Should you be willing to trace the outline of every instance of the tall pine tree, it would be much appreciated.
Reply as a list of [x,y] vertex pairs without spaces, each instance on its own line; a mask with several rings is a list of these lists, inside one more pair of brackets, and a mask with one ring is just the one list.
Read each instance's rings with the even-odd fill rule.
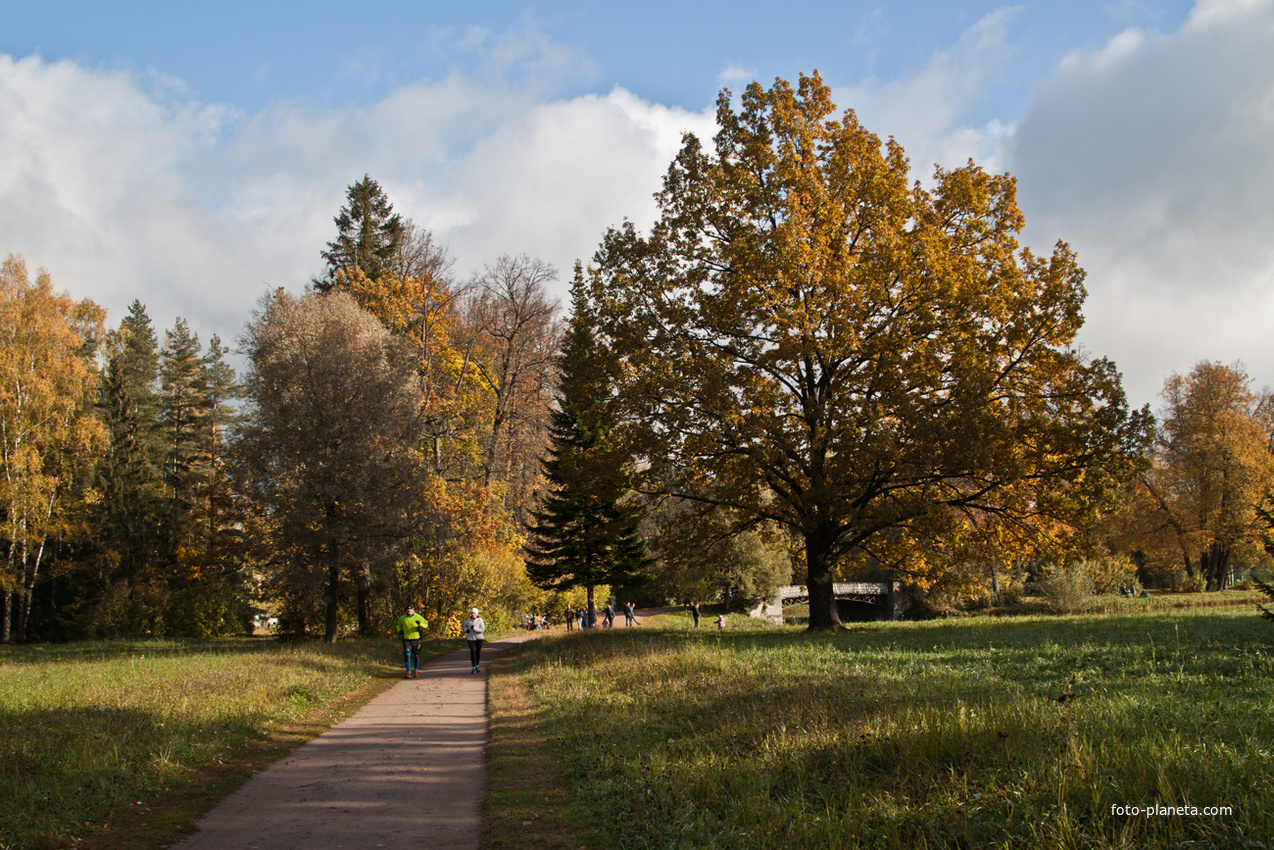
[[572,288],[572,316],[560,356],[560,380],[555,409],[551,412],[550,449],[542,468],[551,488],[528,528],[530,535],[526,548],[528,575],[537,586],[547,589],[586,588],[591,621],[595,621],[594,587],[604,584],[630,583],[639,579],[652,563],[639,532],[643,511],[630,499],[630,458],[610,438],[615,422],[611,400],[612,364],[596,335],[580,268],[577,263]]

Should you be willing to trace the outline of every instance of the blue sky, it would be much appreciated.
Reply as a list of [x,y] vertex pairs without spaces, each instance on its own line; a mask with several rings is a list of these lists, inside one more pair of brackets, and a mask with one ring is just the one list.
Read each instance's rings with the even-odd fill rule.
[[461,279],[505,253],[529,253],[568,269],[591,254],[605,228],[629,217],[643,227],[655,215],[651,197],[685,130],[708,134],[717,90],[817,70],[868,128],[905,146],[918,177],[968,159],[1017,175],[1029,242],[1042,250],[1066,238],[1090,273],[1085,347],[1120,364],[1132,401],[1154,403],[1165,376],[1202,360],[1243,361],[1259,386],[1274,382],[1274,61],[1274,0],[1091,0],[1007,5],[990,2],[790,3],[241,3],[21,3],[0,1],[0,248],[48,268],[59,286],[107,306],[115,323],[134,296],[145,302],[161,331],[182,315],[202,335],[234,339],[262,291],[278,285],[298,291],[316,273],[346,186],[368,172],[384,185],[396,207],[450,246]]

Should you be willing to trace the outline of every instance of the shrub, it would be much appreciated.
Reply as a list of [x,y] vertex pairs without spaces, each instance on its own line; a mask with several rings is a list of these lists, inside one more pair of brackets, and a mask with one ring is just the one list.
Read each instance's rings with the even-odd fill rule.
[[1097,594],[1115,593],[1121,587],[1134,586],[1137,582],[1136,574],[1137,568],[1131,559],[1125,555],[1108,555],[1102,557],[1087,559],[1078,563],[1088,575],[1092,582],[1093,592]]
[[1053,567],[1038,584],[1038,591],[1053,612],[1061,614],[1079,613],[1090,609],[1093,605],[1094,587],[1092,578],[1084,562],[1079,562],[1062,567]]

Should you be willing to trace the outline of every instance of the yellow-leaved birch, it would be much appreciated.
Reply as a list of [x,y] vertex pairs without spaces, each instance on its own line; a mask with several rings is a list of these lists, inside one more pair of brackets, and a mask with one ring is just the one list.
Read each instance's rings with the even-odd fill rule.
[[90,407],[97,377],[92,358],[103,331],[104,311],[89,300],[74,302],[68,295],[55,292],[49,273],[42,268],[32,282],[23,257],[11,254],[0,265],[0,503],[4,510],[5,559],[0,578],[3,582],[3,607],[0,640],[24,640],[31,593],[41,575],[47,538],[65,531],[64,506],[104,434]]

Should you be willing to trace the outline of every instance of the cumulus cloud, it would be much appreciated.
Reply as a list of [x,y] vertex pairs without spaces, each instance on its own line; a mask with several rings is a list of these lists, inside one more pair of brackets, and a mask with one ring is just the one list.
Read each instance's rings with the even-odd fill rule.
[[454,251],[461,271],[477,269],[504,253],[529,253],[558,265],[566,279],[574,259],[589,259],[604,229],[627,216],[646,226],[654,216],[653,194],[686,129],[711,132],[711,117],[647,103],[626,92],[555,100],[544,95],[554,68],[567,63],[560,51],[549,50],[537,59],[523,43],[470,32],[468,42],[493,44],[495,69],[521,63],[531,71],[515,81],[496,72],[404,84],[368,106],[323,110],[283,102],[252,115],[195,100],[174,81],[39,59],[0,59],[0,252],[21,252],[31,264],[49,267],[58,286],[107,306],[114,324],[134,298],[142,300],[160,331],[184,315],[205,340],[214,332],[233,340],[262,292],[277,285],[298,291],[317,272],[347,185],[369,173],[382,183],[399,211],[428,227]]
[[961,34],[955,45],[934,54],[924,68],[891,80],[872,79],[834,86],[836,102],[843,108],[852,107],[865,127],[883,137],[892,136],[906,149],[913,170],[922,178],[930,177],[934,163],[949,167],[961,165],[970,158],[993,171],[999,167],[998,154],[1009,128],[996,119],[977,127],[966,122],[972,107],[984,96],[990,81],[1006,67],[1011,51],[1007,29],[1015,10],[1008,8],[991,12]]
[[542,104],[506,124],[476,147],[457,170],[450,195],[438,206],[445,215],[458,216],[460,220],[435,226],[460,257],[483,257],[489,263],[491,250],[538,255],[554,262],[566,278],[575,259],[588,262],[605,228],[629,219],[644,229],[654,222],[657,210],[653,197],[687,130],[709,138],[716,127],[711,112],[691,113],[646,102],[619,88],[604,97],[588,96]]
[[122,72],[85,69],[69,62],[46,63],[35,57],[18,60],[0,56],[0,153],[0,251],[23,253],[31,264],[49,267],[56,285],[105,305],[117,319],[134,297],[143,300],[156,316],[188,315],[196,326],[231,337],[247,311],[232,302],[246,284],[258,291],[261,276],[287,267],[290,258],[262,242],[250,222],[220,213],[222,189],[208,160],[215,159],[220,137],[237,118],[230,109],[190,101],[183,90],[169,81]]
[[1123,371],[1133,400],[1153,403],[1168,373],[1188,371],[1196,360],[1245,361],[1258,383],[1274,383],[1274,334],[1269,333],[1274,304],[1274,194],[1274,66],[1269,57],[1274,40],[1274,3],[1267,0],[1203,0],[1179,31],[1168,36],[1129,29],[1096,51],[1073,54],[1036,93],[1007,146],[1005,164],[1019,179],[1019,197],[1028,219],[1028,241],[1047,249],[1056,237],[1070,241],[1090,275],[1085,343],[1095,353],[1112,355]]

